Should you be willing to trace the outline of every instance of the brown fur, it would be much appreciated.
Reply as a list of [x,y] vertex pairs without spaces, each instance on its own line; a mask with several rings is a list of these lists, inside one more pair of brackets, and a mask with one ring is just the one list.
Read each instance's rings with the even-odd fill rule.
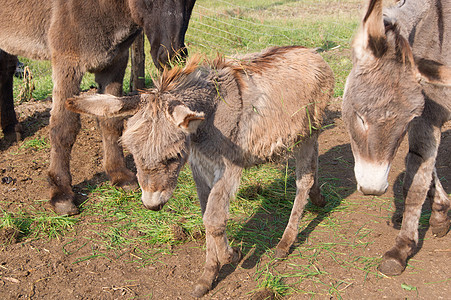
[[[122,97],[122,82],[128,59],[128,49],[136,36],[144,29],[151,44],[151,55],[157,67],[161,68],[176,54],[185,55],[184,37],[195,0],[182,0],[174,1],[154,0],[150,2],[142,0],[52,0],[47,1],[29,0],[25,6],[22,0],[4,0],[0,12],[0,48],[10,54],[24,56],[34,59],[52,60],[53,90],[53,104],[50,121],[50,135],[51,147],[49,177],[51,188],[50,203],[58,214],[74,214],[78,213],[71,187],[71,179],[69,163],[71,150],[80,126],[79,115],[67,110],[64,103],[69,98],[79,93],[79,86],[84,73],[93,71],[100,92]],[[125,167],[121,146],[117,143],[123,128],[122,118],[106,119],[101,117],[98,122],[102,132],[104,151],[104,167],[113,184],[125,187],[136,187],[136,176]],[[11,73],[5,80],[2,72],[0,79],[0,85],[9,87],[7,92],[2,89],[0,98],[2,121],[2,128],[7,133],[13,130],[18,131],[10,94],[12,88],[11,84],[3,82],[11,80]],[[1,61],[6,60],[5,55],[0,54],[0,67],[4,68]]]
[[[276,249],[276,256],[282,257],[286,256],[298,233],[298,224],[309,195],[315,205],[326,205],[321,195],[317,176],[318,138],[323,112],[333,93],[334,78],[331,70],[318,53],[302,47],[291,47],[273,48],[236,58],[218,58],[212,62],[197,66],[198,60],[188,62],[187,66],[163,73],[154,95],[161,104],[161,109],[155,112],[145,104],[129,119],[127,128],[123,136],[123,143],[134,156],[144,205],[150,209],[159,210],[171,198],[181,166],[189,159],[201,206],[206,232],[206,261],[204,271],[194,289],[194,296],[199,297],[205,294],[212,286],[221,265],[239,261],[240,251],[229,247],[225,231],[228,215],[229,202],[238,188],[242,169],[266,162],[292,156],[296,159],[296,179],[297,193],[288,225]],[[86,108],[85,113],[97,113],[97,109],[90,108],[89,102],[81,98],[75,106]]]
[[[451,5],[449,1],[415,0],[400,3],[395,7],[382,11],[382,0],[371,0],[359,32],[353,42],[353,67],[347,81],[343,103],[343,116],[351,137],[351,144],[356,163],[355,170],[358,187],[363,193],[379,195],[385,192],[388,185],[387,177],[391,162],[406,132],[409,136],[409,152],[406,159],[406,170],[404,185],[405,208],[401,230],[392,249],[387,252],[379,268],[381,272],[390,275],[398,275],[405,269],[407,259],[413,252],[418,242],[418,223],[422,206],[426,198],[430,198],[432,205],[432,213],[430,223],[434,234],[441,237],[447,233],[450,223],[447,213],[450,207],[450,201],[437,176],[435,169],[435,162],[440,139],[440,130],[443,124],[451,118],[451,93],[449,88],[442,86],[448,84],[450,76],[451,54],[448,50],[451,45],[449,34],[451,30]],[[380,28],[384,28],[384,33],[380,35]]]

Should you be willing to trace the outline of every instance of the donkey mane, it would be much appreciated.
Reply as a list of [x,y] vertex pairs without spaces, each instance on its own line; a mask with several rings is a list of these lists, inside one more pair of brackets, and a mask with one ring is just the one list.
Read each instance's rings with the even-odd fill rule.
[[[240,85],[244,85],[241,77],[248,72],[257,73],[261,73],[266,69],[271,67],[277,62],[277,58],[288,52],[293,48],[306,48],[299,46],[287,46],[283,47],[273,47],[258,55],[252,54],[241,57],[226,58],[222,55],[218,55],[211,61],[206,60],[204,66],[210,69],[217,71],[224,69],[229,69],[231,73]],[[154,84],[156,89],[156,94],[160,94],[177,90],[182,89],[195,82],[201,75],[199,68],[202,57],[196,54],[190,57],[187,61],[185,66],[176,65],[171,69],[165,68],[158,80],[154,80]]]
[[406,64],[406,60],[407,58],[407,62],[412,66],[415,66],[415,63],[411,47],[408,41],[401,35],[400,30],[397,23],[393,23],[389,22],[385,24],[385,31],[387,35],[390,32],[392,32],[395,38],[396,56],[403,65]]
[[175,65],[171,70],[165,67],[161,75],[158,80],[154,80],[154,84],[156,88],[157,93],[161,93],[170,92],[175,90],[180,89],[186,86],[197,78],[198,76],[193,77],[189,75],[196,71],[199,66],[201,59],[201,55],[192,55],[187,61],[185,66]]
[[283,54],[288,52],[294,48],[306,48],[301,46],[286,46],[282,47],[272,47],[267,49],[262,53],[255,54],[255,53],[244,56],[234,57],[227,59],[223,56],[218,56],[211,64],[212,68],[217,69],[221,69],[228,68],[232,69],[234,74],[244,74],[248,72],[257,73],[261,74],[266,69],[272,67],[276,63],[278,58],[283,56]]
[[389,20],[384,20],[385,33],[384,37],[369,35],[368,38],[368,45],[374,56],[379,59],[383,58],[387,53],[389,48],[388,45],[387,37],[390,33],[394,36],[395,52],[395,58],[404,65],[407,63],[414,67],[415,63],[412,51],[409,42],[401,35],[399,27],[397,23],[394,23]]

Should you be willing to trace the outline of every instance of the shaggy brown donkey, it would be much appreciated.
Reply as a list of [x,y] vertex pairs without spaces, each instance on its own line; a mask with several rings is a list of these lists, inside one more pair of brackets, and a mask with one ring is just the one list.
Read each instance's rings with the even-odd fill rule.
[[[67,98],[79,93],[80,82],[85,72],[94,72],[99,92],[122,96],[122,83],[128,59],[128,48],[143,28],[151,44],[151,54],[154,62],[159,68],[177,53],[186,54],[184,42],[184,38],[195,0],[32,0],[25,1],[13,0],[3,0],[0,12],[0,48],[11,55],[0,53],[0,88],[1,125],[6,135],[19,135],[19,129],[14,113],[11,92],[11,69],[16,55],[37,59],[51,60],[53,76],[53,102],[50,121],[50,139],[51,143],[50,166],[48,173],[51,188],[50,203],[58,214],[78,214],[78,209],[74,203],[74,194],[71,187],[70,160],[70,153],[80,127],[79,115],[67,110],[64,104]],[[126,168],[123,157],[122,149],[118,143],[123,127],[122,118],[99,118],[99,126],[102,132],[104,151],[104,167],[113,184],[124,187],[136,185],[136,176]]]
[[102,116],[114,116],[133,113],[123,137],[124,144],[133,154],[138,170],[138,178],[142,191],[142,200],[147,209],[160,210],[171,196],[176,185],[179,172],[184,163],[189,160],[201,206],[206,233],[206,261],[203,274],[197,282],[193,295],[199,297],[209,292],[222,264],[240,261],[240,251],[229,246],[225,230],[228,217],[229,204],[238,187],[243,169],[291,155],[296,159],[296,180],[297,192],[288,225],[276,249],[276,256],[285,257],[298,234],[298,225],[309,195],[314,204],[324,206],[325,202],[320,193],[317,175],[318,146],[317,141],[323,112],[333,93],[334,78],[331,70],[318,53],[305,48],[293,46],[268,49],[262,52],[228,60],[218,59],[212,64],[199,65],[192,61],[183,69],[177,68],[163,74],[155,90],[129,98],[117,98],[107,95],[99,95],[71,100],[68,104],[75,111]]

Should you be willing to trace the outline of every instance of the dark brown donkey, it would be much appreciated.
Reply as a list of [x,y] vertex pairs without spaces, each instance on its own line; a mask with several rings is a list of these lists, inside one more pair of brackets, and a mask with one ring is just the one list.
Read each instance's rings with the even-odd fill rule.
[[296,159],[296,179],[297,193],[288,225],[276,249],[276,256],[285,257],[298,234],[298,224],[309,194],[313,203],[321,206],[325,205],[317,180],[318,135],[323,112],[332,95],[334,79],[331,69],[316,52],[302,47],[284,47],[271,49],[234,59],[218,59],[211,65],[198,66],[194,59],[184,69],[176,68],[162,75],[156,89],[144,94],[127,98],[117,98],[106,95],[98,95],[68,101],[69,107],[75,111],[100,116],[114,116],[133,113],[123,137],[123,142],[133,155],[138,169],[138,178],[142,191],[142,200],[147,209],[160,210],[173,194],[181,167],[189,160],[201,206],[206,233],[207,252],[204,272],[195,287],[193,295],[200,297],[210,290],[222,264],[238,262],[240,258],[240,250],[229,247],[225,231],[230,200],[234,195],[239,185],[242,169],[292,154]]
[[353,68],[347,80],[343,102],[343,117],[350,134],[352,148],[355,160],[355,174],[359,190],[365,194],[379,195],[384,193],[388,187],[387,178],[391,162],[406,132],[409,137],[409,152],[406,158],[406,170],[403,188],[405,204],[402,226],[393,248],[386,252],[378,270],[388,275],[399,275],[405,268],[407,259],[413,252],[418,242],[418,224],[422,206],[426,198],[430,199],[432,206],[432,213],[429,221],[433,234],[441,238],[449,231],[450,220],[447,214],[450,207],[450,201],[439,180],[435,168],[435,163],[441,135],[441,127],[451,116],[451,90],[449,86],[451,75],[448,67],[451,63],[451,1],[421,0],[400,1],[398,6],[383,10],[381,0],[371,0],[359,31],[353,42]]
[[[50,139],[51,143],[50,166],[48,174],[51,187],[51,204],[58,214],[78,214],[71,186],[71,179],[69,162],[71,150],[80,126],[79,115],[67,110],[64,105],[66,99],[79,93],[79,86],[84,72],[94,72],[99,92],[122,96],[122,83],[128,58],[128,48],[143,28],[151,44],[151,54],[154,62],[159,68],[177,53],[185,54],[184,38],[195,0],[50,0],[46,1],[36,0],[23,1],[15,0],[4,0],[0,12],[0,48],[11,55],[0,53],[0,88],[1,125],[5,135],[19,135],[19,130],[13,108],[12,89],[12,68],[16,58],[10,55],[25,56],[34,59],[52,60],[53,84],[53,102],[50,121]],[[136,176],[125,167],[122,150],[118,143],[124,125],[120,118],[107,119],[99,117],[99,125],[102,131],[104,150],[104,167],[113,184],[125,187],[136,185]]]

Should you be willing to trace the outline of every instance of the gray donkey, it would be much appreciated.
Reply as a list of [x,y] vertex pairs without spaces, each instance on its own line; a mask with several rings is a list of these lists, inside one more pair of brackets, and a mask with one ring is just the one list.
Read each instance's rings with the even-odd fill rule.
[[404,271],[409,257],[413,255],[419,241],[418,226],[422,208],[426,199],[430,200],[432,211],[429,222],[432,233],[440,238],[447,234],[451,223],[448,214],[451,202],[438,177],[435,166],[441,135],[442,125],[451,119],[451,71],[449,67],[451,63],[451,1],[422,0],[400,1],[396,6],[383,9],[382,0],[370,0],[359,31],[353,41],[353,67],[347,80],[343,101],[343,119],[350,134],[352,150],[355,160],[355,174],[359,190],[366,195],[381,195],[387,190],[390,165],[404,136],[408,133],[409,151],[406,157],[406,170],[403,182],[403,196],[405,203],[402,225],[393,247],[384,254],[379,270],[386,275],[399,275]]
[[276,249],[276,255],[281,258],[286,256],[298,233],[298,225],[309,194],[314,205],[324,206],[325,202],[320,192],[317,175],[318,146],[317,141],[323,112],[331,97],[334,85],[333,73],[321,56],[313,51],[299,46],[268,48],[262,52],[231,59],[219,58],[209,64],[198,65],[200,59],[191,59],[184,68],[175,68],[162,74],[154,89],[140,95],[120,98],[109,95],[99,95],[80,97],[66,101],[69,109],[76,112],[108,117],[134,114],[129,120],[122,141],[134,156],[144,205],[151,210],[160,210],[173,194],[180,169],[188,159],[195,180],[206,230],[206,262],[203,274],[195,287],[193,295],[199,297],[209,292],[222,264],[239,262],[241,255],[240,251],[229,246],[225,231],[230,201],[238,188],[243,169],[291,155],[296,159],[296,179],[297,193],[289,221],[282,238]]

